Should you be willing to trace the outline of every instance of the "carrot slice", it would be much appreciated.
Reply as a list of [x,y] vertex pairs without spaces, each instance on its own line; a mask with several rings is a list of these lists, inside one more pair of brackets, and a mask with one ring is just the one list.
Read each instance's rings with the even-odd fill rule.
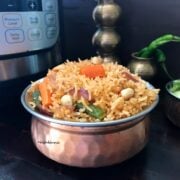
[[39,85],[38,87],[41,95],[42,100],[42,104],[43,106],[47,106],[51,104],[51,96],[50,92],[47,87],[47,79],[44,79]]
[[83,66],[80,70],[80,74],[83,75],[84,75],[90,78],[100,77],[104,77],[105,76],[105,72],[104,67],[100,64],[96,64],[98,65],[88,65],[84,67]]
[[131,80],[135,82],[139,82],[138,79],[137,79],[130,74],[131,73],[126,72],[122,72],[123,77],[124,77],[129,80]]

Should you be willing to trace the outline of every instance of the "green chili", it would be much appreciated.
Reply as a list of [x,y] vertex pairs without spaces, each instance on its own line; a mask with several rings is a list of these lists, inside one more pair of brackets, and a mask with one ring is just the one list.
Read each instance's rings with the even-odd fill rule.
[[77,103],[76,105],[76,109],[79,109],[77,110],[85,108],[85,113],[89,114],[89,115],[98,119],[101,120],[105,117],[105,113],[103,109],[99,107],[92,104],[91,103],[88,107],[88,109],[84,107],[85,106],[81,103]]
[[152,41],[149,45],[137,52],[137,56],[139,57],[146,58],[151,58],[155,56],[157,60],[160,64],[161,67],[165,73],[168,77],[168,78],[172,80],[173,78],[169,73],[166,66],[165,61],[166,61],[166,57],[164,53],[158,48],[161,46],[167,43],[172,42],[180,42],[180,38],[179,36],[175,36],[171,34],[166,34]]
[[160,64],[161,67],[164,71],[169,79],[173,80],[173,78],[169,73],[166,66],[165,61],[166,61],[166,57],[163,51],[159,49],[156,49],[156,56],[157,60]]
[[152,41],[149,45],[138,52],[138,56],[141,57],[147,58],[151,57],[157,48],[167,43],[172,42],[180,42],[180,38],[179,36],[175,36],[171,34],[167,34],[165,35],[164,35]]
[[105,117],[105,113],[103,109],[97,106],[91,105],[89,105],[89,107],[91,110],[91,111],[87,109],[86,112],[90,115],[96,118],[101,120]]
[[85,108],[84,107],[82,103],[81,103],[76,103],[75,107],[77,110]]
[[148,52],[148,47],[146,47],[142,49],[138,52],[137,51],[137,56],[140,57],[142,57],[142,53],[143,55],[147,50]]
[[174,79],[169,73],[165,64],[166,63],[160,63],[161,66],[164,71],[168,77],[169,79],[173,80]]
[[160,64],[161,63],[166,61],[166,57],[163,51],[159,49],[156,49],[156,54],[157,60]]

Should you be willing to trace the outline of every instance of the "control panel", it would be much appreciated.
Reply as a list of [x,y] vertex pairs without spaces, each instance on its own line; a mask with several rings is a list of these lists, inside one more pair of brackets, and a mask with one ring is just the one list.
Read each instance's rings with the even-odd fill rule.
[[9,55],[13,54],[30,52],[32,51],[45,49],[53,46],[56,42],[59,35],[59,25],[58,4],[58,0],[1,0],[0,11],[0,56],[5,55]]

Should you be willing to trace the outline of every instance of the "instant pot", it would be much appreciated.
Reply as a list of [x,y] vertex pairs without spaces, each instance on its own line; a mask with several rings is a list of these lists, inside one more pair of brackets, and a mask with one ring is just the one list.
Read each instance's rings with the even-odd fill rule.
[[0,11],[0,16],[1,20],[0,23],[0,102],[0,106],[3,106],[17,100],[15,97],[19,97],[21,93],[23,88],[33,80],[38,78],[47,72],[48,68],[50,68],[61,62],[61,57],[58,38],[59,38],[59,7],[58,0],[1,0]]

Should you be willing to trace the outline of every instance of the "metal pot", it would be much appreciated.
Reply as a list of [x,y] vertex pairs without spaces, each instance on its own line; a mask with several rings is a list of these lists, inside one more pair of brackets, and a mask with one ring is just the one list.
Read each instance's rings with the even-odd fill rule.
[[137,74],[143,78],[144,80],[148,80],[148,81],[153,79],[157,73],[157,68],[152,58],[146,58],[138,57],[136,52],[131,54],[132,58],[127,67],[129,68],[131,72]]
[[[21,101],[26,110],[32,114],[32,118],[31,131],[33,141],[38,150],[51,159],[57,162],[72,166],[83,167],[98,167],[107,166],[119,163],[133,156],[143,149],[148,141],[149,127],[149,117],[146,115],[158,104],[158,96],[154,103],[149,107],[143,111],[139,113],[128,118],[120,119],[115,121],[87,123],[88,122],[73,122],[56,119],[41,114],[33,110],[28,103],[27,92],[30,87],[29,85],[24,91],[21,97]],[[149,85],[151,88],[153,87]]]
[[171,122],[175,125],[179,127],[180,127],[180,99],[173,95],[174,94],[170,91],[171,85],[172,87],[173,82],[180,81],[180,79],[178,80],[171,81],[166,84],[166,93],[164,105],[165,105],[165,111],[166,115]]

